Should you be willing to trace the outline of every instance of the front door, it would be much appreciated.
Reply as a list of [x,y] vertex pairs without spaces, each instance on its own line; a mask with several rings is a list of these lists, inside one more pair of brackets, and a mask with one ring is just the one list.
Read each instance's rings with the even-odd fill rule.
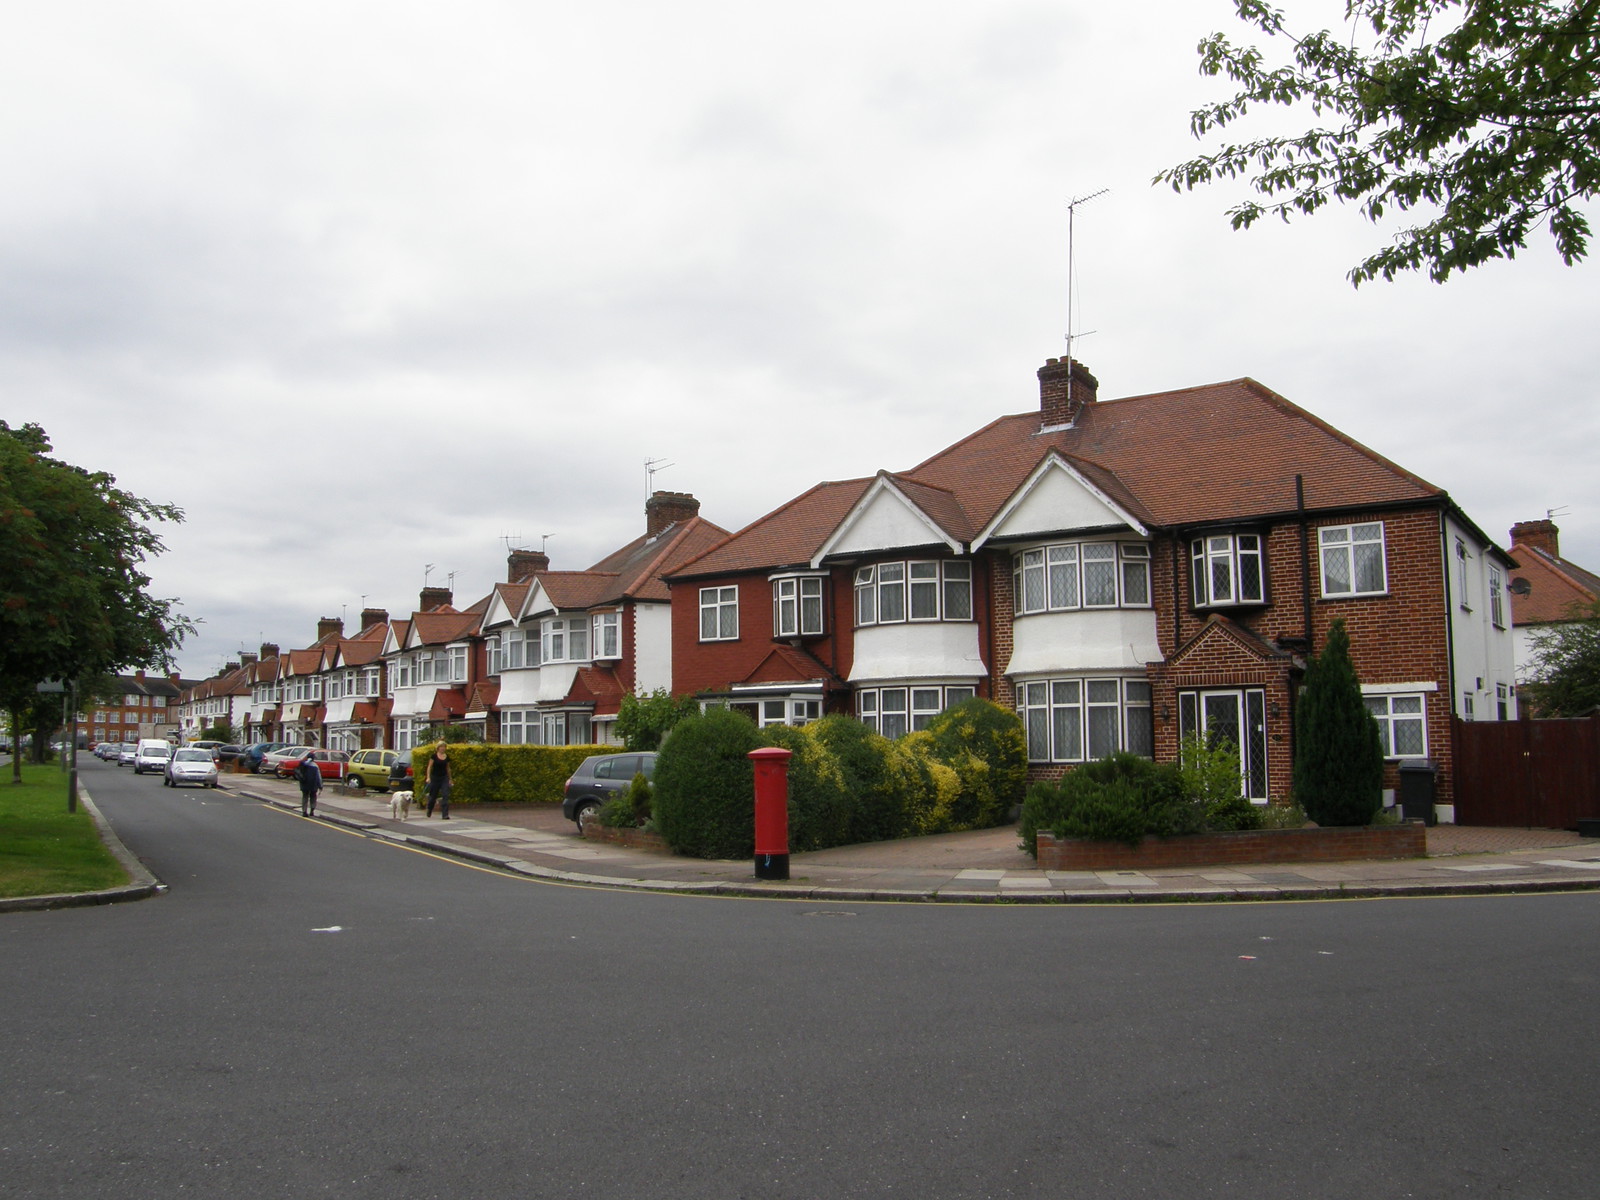
[[[1180,737],[1203,727],[1208,744],[1213,747],[1224,745],[1231,747],[1239,763],[1242,795],[1256,802],[1267,801],[1265,716],[1264,693],[1257,688],[1182,694],[1179,699]],[[1198,722],[1196,718],[1196,699],[1198,703]]]

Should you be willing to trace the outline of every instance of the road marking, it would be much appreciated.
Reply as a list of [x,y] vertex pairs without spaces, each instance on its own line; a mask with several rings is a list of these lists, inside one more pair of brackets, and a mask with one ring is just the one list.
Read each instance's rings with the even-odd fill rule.
[[1558,859],[1554,860],[1541,860],[1539,865],[1581,869],[1588,870],[1600,870],[1600,860],[1583,860]]
[[1528,864],[1444,864],[1436,864],[1442,869],[1466,872],[1511,871],[1527,869]]

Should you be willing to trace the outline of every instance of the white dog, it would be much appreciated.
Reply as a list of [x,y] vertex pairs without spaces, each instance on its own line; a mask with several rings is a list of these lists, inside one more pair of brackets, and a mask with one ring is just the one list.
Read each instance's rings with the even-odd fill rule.
[[392,818],[404,821],[408,819],[408,815],[413,801],[413,793],[410,789],[393,792],[390,801],[390,806]]

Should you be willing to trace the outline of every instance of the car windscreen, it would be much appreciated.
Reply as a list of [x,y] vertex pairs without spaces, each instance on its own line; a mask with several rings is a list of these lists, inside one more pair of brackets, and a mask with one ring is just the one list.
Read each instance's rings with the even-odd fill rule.
[[211,762],[211,755],[206,750],[185,749],[178,751],[175,757],[176,761],[183,762]]

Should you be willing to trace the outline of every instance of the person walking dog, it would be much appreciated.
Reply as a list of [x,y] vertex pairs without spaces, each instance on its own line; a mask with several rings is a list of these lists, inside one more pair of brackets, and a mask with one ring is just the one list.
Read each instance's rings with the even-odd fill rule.
[[315,816],[316,800],[322,785],[322,776],[319,767],[312,754],[308,753],[297,766],[295,773],[299,781],[301,792],[301,810],[303,816]]
[[431,819],[436,802],[440,808],[441,819],[449,819],[449,805],[452,785],[450,764],[445,743],[440,742],[432,756],[428,759],[426,787],[426,815]]

